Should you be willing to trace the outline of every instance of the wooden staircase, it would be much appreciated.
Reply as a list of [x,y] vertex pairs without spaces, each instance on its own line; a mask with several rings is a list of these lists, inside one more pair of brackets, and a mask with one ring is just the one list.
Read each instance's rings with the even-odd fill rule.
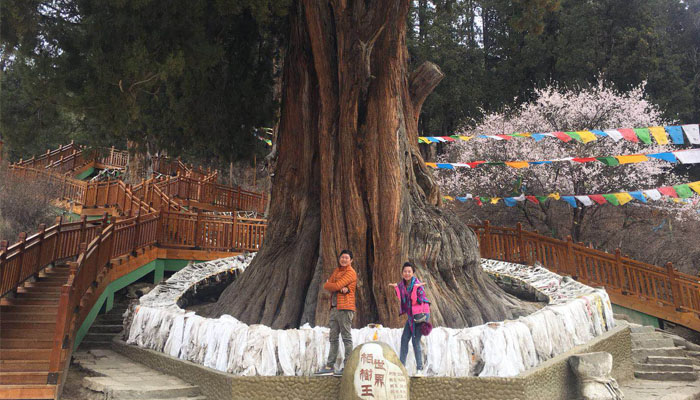
[[70,268],[64,264],[48,267],[37,275],[35,280],[26,282],[16,290],[15,296],[0,299],[0,383],[3,389],[0,393],[2,399],[19,398],[54,399],[60,376],[49,376],[49,360],[52,348],[58,310],[61,286],[66,283],[70,274]]
[[[88,161],[106,165],[125,164],[128,154],[112,149],[108,158],[98,158],[71,144],[32,159],[10,165],[16,178],[49,181],[61,189],[61,198],[101,212],[102,220],[88,221],[85,213],[79,222],[66,222],[60,219],[52,227],[40,226],[36,234],[21,233],[18,242],[12,244],[0,239],[0,399],[59,399],[68,369],[77,333],[107,286],[155,259],[160,250],[168,250],[159,257],[186,260],[209,260],[240,251],[257,251],[262,244],[266,226],[264,219],[185,212],[180,204],[212,211],[265,210],[266,195],[215,183],[217,173],[187,166],[178,161],[158,159],[159,166],[178,176],[162,179],[152,178],[134,186],[125,184],[121,180],[87,183],[67,176]],[[96,326],[87,338],[86,345],[100,345],[121,326],[115,323]],[[119,212],[110,218],[103,211],[111,206]]]

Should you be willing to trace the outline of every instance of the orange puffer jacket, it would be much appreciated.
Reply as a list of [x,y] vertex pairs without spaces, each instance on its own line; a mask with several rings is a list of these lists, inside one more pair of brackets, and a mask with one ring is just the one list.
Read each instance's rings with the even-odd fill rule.
[[[350,266],[344,267],[338,266],[333,272],[329,279],[324,285],[324,289],[333,292],[337,292],[337,310],[348,310],[355,311],[355,295],[357,278],[356,271]],[[347,294],[340,293],[340,290],[344,287],[348,287],[349,291]]]

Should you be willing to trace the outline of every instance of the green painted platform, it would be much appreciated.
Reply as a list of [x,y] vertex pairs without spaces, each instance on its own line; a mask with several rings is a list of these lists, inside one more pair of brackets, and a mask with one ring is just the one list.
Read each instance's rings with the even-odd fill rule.
[[95,303],[82,324],[76,333],[73,347],[75,351],[78,347],[104,306],[104,312],[108,312],[113,308],[114,300],[114,294],[118,291],[142,278],[153,271],[154,275],[154,283],[158,283],[163,280],[165,271],[174,272],[179,271],[191,262],[198,263],[203,262],[195,260],[157,259],[148,263],[126,275],[112,282],[108,285]]

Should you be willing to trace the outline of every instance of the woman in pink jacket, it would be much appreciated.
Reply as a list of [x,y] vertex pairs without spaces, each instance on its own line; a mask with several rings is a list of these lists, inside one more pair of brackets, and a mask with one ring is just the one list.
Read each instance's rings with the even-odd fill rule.
[[423,363],[420,340],[423,334],[428,334],[431,327],[428,321],[430,311],[429,302],[426,298],[422,283],[414,276],[414,267],[412,263],[406,262],[402,267],[402,280],[397,284],[389,284],[394,287],[397,295],[401,302],[399,315],[407,314],[408,318],[404,327],[401,340],[400,357],[401,362],[405,365],[408,349],[408,342],[412,340],[417,367],[417,375],[423,375]]

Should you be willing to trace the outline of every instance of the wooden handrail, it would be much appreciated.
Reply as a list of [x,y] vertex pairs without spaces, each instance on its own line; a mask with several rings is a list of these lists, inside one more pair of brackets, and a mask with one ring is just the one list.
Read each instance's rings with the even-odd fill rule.
[[557,273],[569,275],[583,283],[594,286],[604,286],[609,293],[629,300],[626,305],[639,311],[690,327],[700,331],[700,278],[679,272],[669,263],[663,267],[638,261],[621,255],[619,248],[612,254],[591,248],[579,243],[573,243],[570,237],[563,241],[532,232],[524,231],[519,224],[517,228],[496,227],[489,225],[487,220],[483,226],[470,225],[477,235],[480,245],[481,257],[531,265],[537,263]]
[[71,272],[66,284],[62,286],[49,364],[48,384],[55,384],[72,350],[72,344],[77,327],[82,323],[98,296],[92,289],[110,266],[113,259],[136,253],[139,249],[154,245],[170,248],[186,248],[216,251],[258,251],[262,245],[267,224],[265,219],[243,219],[236,216],[218,216],[162,210],[117,221],[109,221],[106,215],[101,220],[88,222],[83,218],[80,222],[65,223],[61,221],[30,236],[23,235],[19,242],[9,246],[4,242],[0,244],[0,287],[4,295],[14,290],[30,276],[36,274],[48,265],[62,259],[77,257],[77,262],[69,263]]

